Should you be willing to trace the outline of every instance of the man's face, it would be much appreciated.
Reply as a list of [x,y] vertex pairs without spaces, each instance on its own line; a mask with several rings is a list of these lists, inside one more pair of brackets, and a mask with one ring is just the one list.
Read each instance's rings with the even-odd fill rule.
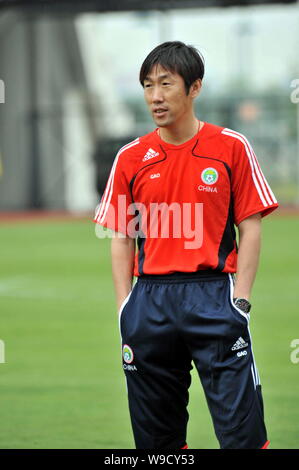
[[153,67],[149,74],[144,81],[144,93],[145,99],[155,123],[159,127],[168,127],[178,122],[188,114],[193,108],[193,95],[191,91],[187,96],[183,78],[179,74],[170,72],[159,65]]

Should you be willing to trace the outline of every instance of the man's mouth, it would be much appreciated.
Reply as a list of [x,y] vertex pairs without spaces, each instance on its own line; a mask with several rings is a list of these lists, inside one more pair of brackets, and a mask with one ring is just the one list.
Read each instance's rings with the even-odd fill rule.
[[162,117],[165,113],[166,115],[167,110],[166,108],[154,108],[153,113],[155,116],[159,116]]

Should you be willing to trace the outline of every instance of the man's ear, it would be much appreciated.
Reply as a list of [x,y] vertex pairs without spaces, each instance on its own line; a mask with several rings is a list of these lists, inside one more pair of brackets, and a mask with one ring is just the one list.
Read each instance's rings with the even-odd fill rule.
[[189,94],[191,97],[192,98],[196,98],[199,94],[201,90],[202,86],[202,80],[200,79],[196,79],[190,87]]

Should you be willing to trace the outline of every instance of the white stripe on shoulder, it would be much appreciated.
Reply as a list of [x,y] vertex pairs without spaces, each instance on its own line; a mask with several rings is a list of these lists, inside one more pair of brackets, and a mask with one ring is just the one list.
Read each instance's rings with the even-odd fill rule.
[[273,203],[277,203],[277,201],[271,189],[271,188],[268,183],[261,169],[258,161],[254,151],[252,148],[252,153],[255,163],[257,166],[261,174],[265,184],[268,190],[268,193],[271,195]]
[[[265,192],[268,202],[270,201],[270,204],[277,203],[277,201],[265,177],[261,169],[254,151],[248,140],[244,135],[240,134],[248,145],[249,148],[253,159],[254,166],[256,170],[262,185],[265,191]],[[271,195],[272,199],[272,201],[270,197],[268,199],[268,195],[269,193]],[[267,192],[268,189],[268,193]]]
[[102,223],[106,216],[112,196],[113,192],[114,177],[119,157],[124,151],[140,143],[138,138],[133,141],[127,144],[120,149],[115,157],[114,161],[109,177],[103,197],[100,208],[98,212],[98,216],[97,217],[99,222]]
[[[223,135],[227,135],[237,139],[242,142],[245,148],[246,152],[251,168],[252,176],[254,183],[264,207],[268,207],[267,206],[277,202],[264,176],[260,167],[259,167],[257,159],[250,144],[245,136],[237,132],[227,128],[222,130]],[[271,199],[270,195],[272,196],[273,200]]]

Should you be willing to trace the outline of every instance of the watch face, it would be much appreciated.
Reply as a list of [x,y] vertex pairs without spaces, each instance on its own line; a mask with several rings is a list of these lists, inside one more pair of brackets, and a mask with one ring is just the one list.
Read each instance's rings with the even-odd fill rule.
[[234,303],[235,303],[235,305],[245,313],[249,313],[251,308],[251,305],[249,301],[245,299],[237,298]]

